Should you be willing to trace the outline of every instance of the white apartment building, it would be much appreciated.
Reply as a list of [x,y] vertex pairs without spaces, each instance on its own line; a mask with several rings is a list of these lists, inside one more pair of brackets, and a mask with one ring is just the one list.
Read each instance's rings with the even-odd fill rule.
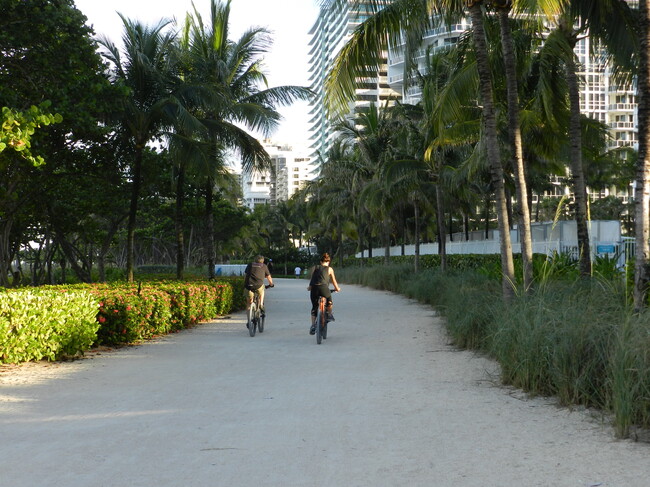
[[266,205],[270,204],[271,179],[268,171],[263,172],[245,172],[241,175],[243,199],[243,204],[251,210],[260,205]]
[[264,140],[263,145],[272,160],[272,169],[268,171],[248,173],[242,174],[242,186],[244,205],[251,209],[259,205],[270,205],[274,206],[280,201],[286,201],[297,191],[302,188],[315,177],[313,159],[309,154],[311,150],[294,148],[286,144],[275,143],[269,140]]
[[[311,103],[310,120],[311,146],[313,157],[325,155],[335,135],[331,128],[331,119],[325,109],[324,96],[324,86],[326,75],[330,70],[336,57],[356,27],[368,18],[366,7],[362,2],[356,10],[348,3],[341,8],[334,7],[331,2],[323,1],[318,18],[309,32],[311,36],[309,58],[309,68],[311,88],[317,95]],[[391,88],[388,82],[388,66],[387,63],[380,66],[376,77],[370,77],[359,80],[355,100],[349,107],[351,115],[361,112],[373,103],[377,106],[383,106],[387,101],[401,99],[401,93]]]
[[[425,59],[427,48],[431,48],[433,54],[438,50],[445,49],[457,42],[460,36],[470,28],[471,24],[469,20],[463,19],[460,23],[449,26],[443,26],[430,29],[424,34],[422,46],[414,60],[417,64],[419,72],[423,72],[425,68]],[[402,47],[394,51],[390,50],[388,54],[388,80],[389,84],[392,89],[401,93],[405,104],[416,104],[422,99],[422,91],[420,86],[415,83],[411,83],[406,86],[404,80],[405,59],[404,48]]]
[[[604,64],[600,58],[589,56],[591,38],[583,37],[577,43],[575,51],[581,71],[577,74],[583,81],[581,92],[581,110],[583,114],[607,124],[610,128],[611,139],[609,143],[610,148],[630,147],[638,148],[637,127],[637,106],[634,86],[620,86],[616,84],[609,67]],[[446,48],[458,41],[459,36],[471,27],[471,21],[464,19],[459,23],[449,26],[440,26],[426,32],[416,60],[420,69],[424,69],[424,58],[427,48],[431,46],[433,50]],[[388,71],[390,87],[401,92],[405,103],[414,104],[420,101],[422,94],[420,86],[411,84],[405,87],[404,78],[404,46],[388,53]],[[615,194],[626,202],[634,194],[631,187],[629,188],[609,188],[598,194],[589,189],[591,199]],[[558,180],[554,182],[555,191],[539,196],[552,196],[559,197],[570,194],[570,190]],[[537,201],[539,195],[533,195],[533,202]]]

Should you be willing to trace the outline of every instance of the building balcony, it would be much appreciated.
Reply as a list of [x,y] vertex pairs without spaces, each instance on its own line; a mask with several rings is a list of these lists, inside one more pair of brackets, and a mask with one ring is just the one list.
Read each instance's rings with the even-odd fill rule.
[[608,88],[608,92],[610,93],[631,94],[635,94],[636,92],[635,88],[632,86],[628,86],[610,85]]
[[636,127],[635,123],[633,122],[623,122],[617,121],[619,122],[612,122],[608,123],[608,126],[613,129],[635,129]]
[[626,140],[615,140],[609,141],[608,146],[610,148],[635,147],[636,143],[636,141]]
[[608,111],[613,112],[617,111],[621,111],[630,112],[635,110],[637,106],[636,104],[630,103],[616,103],[608,105]]

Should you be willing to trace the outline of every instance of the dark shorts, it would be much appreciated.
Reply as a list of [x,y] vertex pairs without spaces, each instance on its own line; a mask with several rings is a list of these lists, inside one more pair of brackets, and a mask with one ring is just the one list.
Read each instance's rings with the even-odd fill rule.
[[332,303],[332,299],[331,292],[328,286],[322,285],[320,286],[313,286],[310,292],[310,296],[312,304],[311,314],[315,316],[317,312],[320,297],[324,296],[327,300],[326,306],[330,306]]

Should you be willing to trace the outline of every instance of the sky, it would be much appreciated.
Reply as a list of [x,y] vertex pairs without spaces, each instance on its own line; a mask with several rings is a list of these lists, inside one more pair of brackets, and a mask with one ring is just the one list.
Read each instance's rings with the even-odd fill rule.
[[[318,0],[232,0],[230,18],[230,39],[237,40],[248,27],[264,27],[270,30],[274,43],[265,59],[265,72],[270,86],[290,85],[309,86],[308,73],[308,32],[316,20],[318,13]],[[147,24],[155,24],[162,18],[174,18],[182,22],[187,11],[193,11],[192,0],[74,0],[76,6],[88,19],[88,24],[92,26],[96,34],[105,36],[119,46],[123,25],[118,12],[130,19],[140,21]],[[279,127],[271,137],[276,142],[287,143],[296,147],[308,147],[308,106],[306,102],[296,102],[290,107],[279,109],[284,118]],[[205,20],[209,18],[209,10],[210,0],[194,0],[194,5]]]

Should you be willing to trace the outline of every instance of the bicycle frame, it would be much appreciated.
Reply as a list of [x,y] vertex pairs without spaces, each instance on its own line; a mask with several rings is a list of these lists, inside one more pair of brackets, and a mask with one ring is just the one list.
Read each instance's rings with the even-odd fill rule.
[[[258,291],[253,291],[253,299],[250,306],[248,314],[248,327],[250,336],[254,337],[257,330],[261,333],[264,331],[264,326],[265,318],[262,314],[261,303],[261,293]],[[266,289],[273,286],[265,286]]]
[[253,292],[253,300],[249,309],[249,333],[251,337],[254,337],[258,327],[260,332],[264,329],[258,325],[262,322],[260,317],[261,311],[260,302],[261,294],[258,292]]

